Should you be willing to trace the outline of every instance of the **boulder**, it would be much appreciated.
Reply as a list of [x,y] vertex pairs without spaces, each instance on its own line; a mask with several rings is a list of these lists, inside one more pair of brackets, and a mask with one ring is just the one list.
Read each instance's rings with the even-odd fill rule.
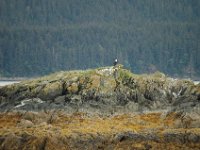
[[54,99],[55,104],[61,104],[65,103],[65,97],[67,96],[59,96]]
[[29,120],[21,119],[19,123],[16,125],[19,127],[26,128],[30,128],[34,126],[34,124]]
[[62,95],[63,89],[62,83],[58,81],[56,82],[50,83],[46,85],[43,89],[41,89],[37,96],[40,98],[44,100],[48,100],[53,99],[58,96]]
[[125,132],[121,133],[117,133],[119,134],[115,135],[114,140],[116,142],[121,142],[127,140],[142,141],[143,141],[147,140],[145,136],[141,134],[132,132]]
[[78,84],[77,83],[73,83],[68,87],[67,88],[67,92],[70,94],[75,94],[79,91],[78,86]]

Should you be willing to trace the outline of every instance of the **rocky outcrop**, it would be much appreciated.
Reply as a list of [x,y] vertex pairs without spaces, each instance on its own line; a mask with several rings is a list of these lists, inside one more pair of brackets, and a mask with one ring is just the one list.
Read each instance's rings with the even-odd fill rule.
[[188,112],[191,111],[200,112],[200,84],[196,84],[189,80],[181,80],[168,77],[161,73],[157,72],[153,74],[139,75],[134,74],[129,71],[118,66],[117,68],[109,67],[83,71],[75,71],[61,72],[40,78],[22,82],[17,84],[1,87],[0,92],[0,110],[4,111],[12,109],[21,110],[37,110],[35,111],[46,109],[63,109],[70,112],[83,111],[99,112],[103,113],[126,112],[138,112],[162,110],[175,111],[184,111]]
[[161,149],[200,149],[200,115],[200,85],[189,80],[182,80],[170,78],[159,72],[152,74],[136,75],[118,65],[117,67],[108,67],[82,71],[77,71],[59,72],[51,75],[6,86],[0,88],[0,149],[67,149],[134,149],[138,150]]

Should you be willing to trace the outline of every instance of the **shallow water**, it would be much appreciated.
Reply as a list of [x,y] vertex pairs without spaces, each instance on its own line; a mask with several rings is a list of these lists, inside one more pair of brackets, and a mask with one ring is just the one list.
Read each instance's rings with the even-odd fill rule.
[[9,84],[19,83],[21,81],[0,81],[0,86],[11,85]]

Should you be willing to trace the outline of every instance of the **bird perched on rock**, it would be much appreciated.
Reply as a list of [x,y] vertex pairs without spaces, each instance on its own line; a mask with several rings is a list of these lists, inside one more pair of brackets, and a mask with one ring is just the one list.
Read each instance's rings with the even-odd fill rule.
[[115,59],[114,64],[115,67],[118,63],[118,59]]

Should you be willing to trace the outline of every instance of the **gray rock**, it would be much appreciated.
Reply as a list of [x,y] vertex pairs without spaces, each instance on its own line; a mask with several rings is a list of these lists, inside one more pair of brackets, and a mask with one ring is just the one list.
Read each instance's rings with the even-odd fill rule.
[[72,95],[71,98],[70,104],[71,102],[71,104],[75,104],[79,105],[82,104],[82,99],[80,95]]
[[141,141],[145,141],[146,139],[146,137],[144,135],[132,132],[123,132],[125,133],[120,133],[114,136],[116,137],[113,138],[115,142],[119,142],[127,140]]
[[41,89],[37,96],[42,99],[45,100],[54,99],[54,98],[62,95],[63,90],[62,83],[60,82],[55,82],[47,84],[44,88]]
[[197,143],[199,143],[200,141],[200,136],[199,135],[191,134],[188,136],[188,142]]
[[178,143],[183,144],[186,142],[186,137],[185,139],[186,135],[184,133],[180,134],[182,133],[165,133],[164,136],[164,141],[169,143],[170,142]]
[[65,103],[65,97],[67,96],[59,96],[55,98],[54,102],[57,104],[61,104]]

